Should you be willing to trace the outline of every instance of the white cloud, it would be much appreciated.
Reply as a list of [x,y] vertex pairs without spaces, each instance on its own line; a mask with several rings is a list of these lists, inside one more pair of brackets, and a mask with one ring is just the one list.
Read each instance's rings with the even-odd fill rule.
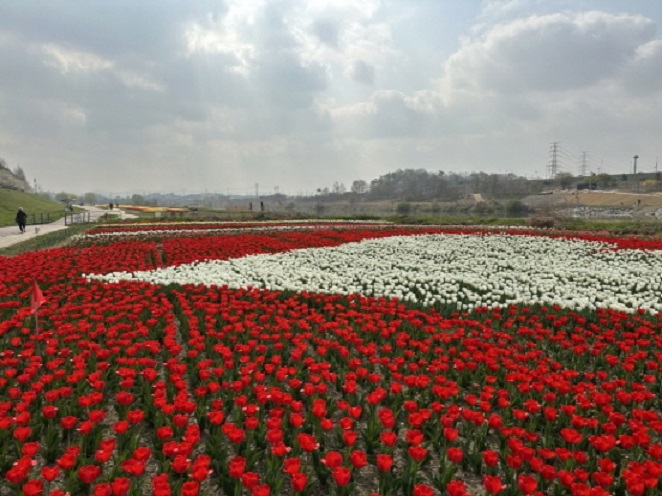
[[208,54],[220,53],[230,55],[232,62],[227,68],[232,72],[245,76],[249,73],[255,57],[255,48],[252,44],[241,39],[240,31],[225,17],[219,22],[210,22],[204,25],[195,20],[191,22],[184,28],[184,34],[187,52],[189,56],[199,53]]
[[347,70],[349,77],[358,83],[370,86],[374,85],[375,71],[374,67],[363,60],[353,60]]
[[[561,140],[568,148],[585,149],[619,163],[631,159],[633,148],[642,157],[658,155],[662,44],[655,27],[662,14],[638,0],[621,8],[615,0],[493,0],[481,2],[381,0],[255,0],[180,2],[136,3],[87,3],[70,8],[56,3],[11,5],[0,19],[0,102],[0,139],[5,160],[21,163],[25,170],[57,185],[59,168],[111,167],[140,163],[150,189],[190,182],[189,191],[215,182],[251,189],[254,182],[278,184],[284,192],[328,186],[335,181],[370,180],[395,168],[414,167],[460,171],[509,169],[526,173],[545,166],[549,141]],[[186,162],[199,173],[178,175]],[[67,152],[51,153],[66,144]]]
[[532,91],[560,91],[592,85],[606,78],[613,77],[635,54],[638,48],[652,39],[655,34],[655,22],[644,17],[622,14],[618,15],[594,11],[579,14],[562,13],[540,16],[531,16],[495,26],[479,38],[468,42],[448,60],[445,66],[443,84],[445,90],[496,91],[502,93],[516,93]]
[[340,29],[339,23],[332,19],[324,18],[318,18],[310,25],[313,32],[321,42],[335,49],[337,49],[339,45]]
[[47,44],[42,47],[43,52],[47,57],[44,62],[46,66],[53,67],[57,69],[64,74],[80,72],[96,72],[109,69],[113,67],[113,63],[93,53],[70,50],[54,44]]
[[624,83],[629,90],[639,94],[659,93],[662,89],[662,40],[657,39],[638,47],[634,58],[624,70]]
[[45,66],[54,68],[60,72],[63,76],[74,76],[79,74],[108,72],[113,75],[124,85],[128,87],[133,87],[151,91],[164,91],[163,85],[153,81],[150,77],[144,74],[139,74],[125,69],[121,69],[112,61],[90,52],[83,52],[72,50],[53,44],[47,44],[41,47],[41,52],[47,57],[44,61]]

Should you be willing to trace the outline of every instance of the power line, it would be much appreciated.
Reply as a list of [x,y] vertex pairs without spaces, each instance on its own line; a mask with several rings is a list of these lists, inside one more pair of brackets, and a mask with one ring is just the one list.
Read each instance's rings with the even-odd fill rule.
[[584,176],[597,170],[600,173],[607,173],[613,175],[622,173],[621,167],[605,164],[604,159],[591,157],[588,151],[584,151],[580,154],[561,146],[559,142],[552,142],[549,151],[550,160],[548,164],[548,175],[553,178],[560,172],[566,172],[573,173],[576,171],[578,176]]

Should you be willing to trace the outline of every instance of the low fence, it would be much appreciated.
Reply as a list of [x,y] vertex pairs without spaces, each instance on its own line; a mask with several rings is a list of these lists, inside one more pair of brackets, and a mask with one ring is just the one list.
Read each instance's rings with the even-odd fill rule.
[[78,224],[88,223],[92,222],[91,216],[91,212],[85,211],[87,212],[65,213],[64,217],[65,225],[69,225]]
[[32,214],[27,214],[27,219],[26,225],[35,225],[46,224],[51,223],[50,213],[36,213]]

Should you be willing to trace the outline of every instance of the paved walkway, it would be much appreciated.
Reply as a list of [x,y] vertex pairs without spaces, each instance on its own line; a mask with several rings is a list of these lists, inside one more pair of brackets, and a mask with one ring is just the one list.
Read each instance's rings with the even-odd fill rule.
[[[27,225],[25,233],[21,233],[17,225],[5,227],[0,227],[0,248],[5,248],[34,237],[51,232],[68,228],[65,224],[65,219],[62,218],[52,223],[37,225]],[[107,210],[92,206],[81,206],[90,213],[90,220],[95,221],[106,214]],[[123,219],[136,218],[136,215],[127,213],[121,210],[114,209],[113,212],[118,219]]]

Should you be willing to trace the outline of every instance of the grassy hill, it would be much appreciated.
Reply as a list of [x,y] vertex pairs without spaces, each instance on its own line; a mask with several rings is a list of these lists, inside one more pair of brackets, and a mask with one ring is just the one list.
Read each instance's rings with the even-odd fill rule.
[[29,193],[22,192],[14,189],[0,188],[0,226],[14,225],[16,213],[19,207],[23,207],[28,215],[28,223],[32,222],[32,214],[49,214],[51,222],[56,220],[64,216],[64,208],[61,203],[45,199],[39,196]]

